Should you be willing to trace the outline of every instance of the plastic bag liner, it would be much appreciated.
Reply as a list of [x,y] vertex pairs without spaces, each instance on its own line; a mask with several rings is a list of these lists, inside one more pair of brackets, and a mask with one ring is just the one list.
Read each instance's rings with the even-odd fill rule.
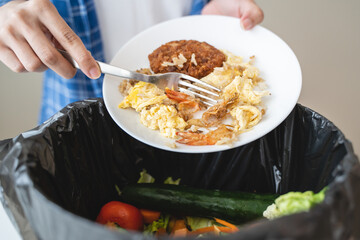
[[8,214],[20,232],[24,239],[78,239],[153,239],[140,233],[122,233],[109,230],[93,221],[103,204],[118,199],[115,183],[121,188],[127,184],[137,182],[141,169],[146,169],[159,182],[170,176],[181,179],[181,183],[200,188],[236,190],[263,193],[285,193],[289,191],[318,191],[329,184],[329,189],[323,202],[308,212],[296,214],[270,221],[263,219],[247,224],[237,233],[217,238],[229,239],[360,239],[360,166],[350,143],[333,123],[310,109],[300,105],[296,106],[284,122],[265,136],[244,146],[221,152],[202,154],[184,154],[165,151],[148,146],[134,139],[121,130],[113,121],[106,110],[102,99],[91,99],[70,104],[43,124],[14,138],[0,142],[0,162],[1,200]]

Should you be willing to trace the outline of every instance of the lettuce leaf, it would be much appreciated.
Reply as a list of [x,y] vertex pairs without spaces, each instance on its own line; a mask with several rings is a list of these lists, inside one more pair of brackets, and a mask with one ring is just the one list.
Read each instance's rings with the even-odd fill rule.
[[168,184],[179,185],[181,180],[179,177],[177,180],[173,180],[173,178],[172,177],[168,177],[168,178],[164,180],[164,184]]
[[[137,183],[153,183],[155,182],[155,178],[150,175],[144,168],[140,173],[140,178],[139,178]],[[174,181],[172,177],[168,177],[168,178],[164,180],[164,184],[170,184],[179,185],[181,180],[180,178],[179,178],[175,180]]]
[[326,188],[315,194],[315,193],[311,191],[301,192],[290,192],[280,196],[275,201],[275,203],[267,207],[267,209],[263,212],[263,216],[269,219],[272,219],[287,215],[304,211],[308,211],[310,208],[324,200]]
[[144,168],[140,173],[140,177],[137,183],[154,183],[155,181],[155,179],[149,174],[147,172]]
[[161,214],[160,218],[157,220],[146,226],[143,232],[145,234],[152,234],[156,232],[160,229],[162,228],[167,229],[169,223],[170,217],[170,215],[166,214]]
[[197,229],[211,226],[215,224],[215,220],[207,218],[195,217],[191,217],[187,216],[186,219],[186,224],[190,227],[192,231],[197,230]]

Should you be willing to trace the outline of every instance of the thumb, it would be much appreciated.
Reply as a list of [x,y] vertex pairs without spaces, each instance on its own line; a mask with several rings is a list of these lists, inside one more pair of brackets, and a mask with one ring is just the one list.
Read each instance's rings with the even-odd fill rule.
[[245,30],[249,30],[251,29],[258,24],[262,22],[264,18],[264,14],[260,7],[253,1],[246,1],[240,9],[239,8],[241,18],[240,19],[242,25]]

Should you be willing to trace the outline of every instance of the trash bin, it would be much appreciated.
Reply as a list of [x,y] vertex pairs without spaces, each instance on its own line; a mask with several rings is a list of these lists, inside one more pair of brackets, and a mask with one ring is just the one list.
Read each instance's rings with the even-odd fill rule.
[[70,104],[43,124],[12,139],[0,141],[0,177],[1,185],[0,198],[10,217],[25,239],[153,239],[140,233],[122,233],[108,230],[94,221],[102,205],[119,197],[113,185],[121,187],[136,182],[142,169],[146,169],[156,179],[162,180],[169,176],[180,178],[182,183],[195,187],[210,189],[220,189],[282,194],[291,191],[318,191],[329,185],[324,202],[304,213],[295,214],[270,221],[260,220],[247,224],[237,233],[220,238],[232,239],[360,239],[360,207],[360,166],[351,144],[334,124],[319,114],[301,105],[297,104],[289,116],[275,129],[263,137],[244,146],[221,152],[198,154],[175,153],[154,148],[144,144],[129,136],[116,125],[108,114],[102,99],[91,99]]

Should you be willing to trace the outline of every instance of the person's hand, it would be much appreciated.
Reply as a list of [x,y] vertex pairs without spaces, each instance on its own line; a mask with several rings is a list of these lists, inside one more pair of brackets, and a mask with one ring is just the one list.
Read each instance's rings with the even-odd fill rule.
[[236,17],[239,18],[244,29],[247,30],[251,29],[255,26],[263,21],[264,17],[263,11],[261,9],[255,2],[254,0],[212,0],[203,8],[202,13],[203,14],[223,15]]
[[67,51],[77,62],[80,66],[81,70],[90,78],[98,78],[100,75],[100,70],[98,65],[77,35],[72,30],[61,17],[52,3],[48,0],[33,0],[29,1],[21,0],[14,0],[0,7],[0,60],[13,71],[18,72],[32,72],[43,71],[49,68],[53,70],[58,74],[65,78],[71,78],[76,74],[76,69],[57,51],[55,47],[61,47]]

